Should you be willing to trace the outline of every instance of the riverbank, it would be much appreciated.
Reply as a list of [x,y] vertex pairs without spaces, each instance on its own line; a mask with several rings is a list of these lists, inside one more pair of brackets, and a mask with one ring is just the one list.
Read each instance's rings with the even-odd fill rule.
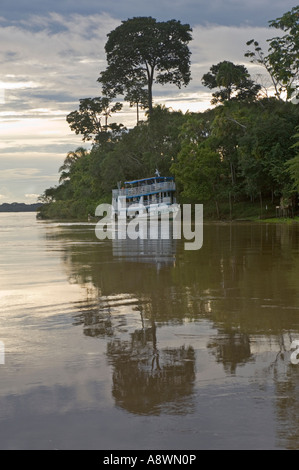
[[299,216],[297,216],[293,218],[280,217],[276,217],[264,219],[258,219],[258,221],[266,223],[271,223],[275,224],[275,223],[294,224],[299,223]]
[[218,203],[218,214],[215,202],[210,201],[204,204],[204,219],[210,221],[220,220],[225,221],[256,221],[274,223],[285,223],[289,220],[289,223],[299,221],[299,213],[294,213],[294,218],[278,217],[277,210],[277,204],[272,202],[271,200],[266,201],[262,204],[258,201],[254,202],[240,201],[229,204],[229,202],[224,202]]
[[[232,221],[236,222],[241,221],[264,222],[271,223],[295,223],[299,222],[299,213],[295,214],[293,218],[278,217],[277,214],[276,204],[271,201],[266,201],[261,205],[259,201],[254,202],[242,201],[232,203],[224,202],[218,203],[218,214],[216,205],[214,201],[210,201],[203,204],[203,215],[205,221],[219,221],[228,222]],[[68,222],[74,221],[77,222],[96,220],[94,216],[94,208],[91,204],[89,213],[79,211],[75,212],[70,210],[67,204],[62,204],[60,200],[58,203],[45,204],[37,213],[37,218],[41,220],[52,220]]]

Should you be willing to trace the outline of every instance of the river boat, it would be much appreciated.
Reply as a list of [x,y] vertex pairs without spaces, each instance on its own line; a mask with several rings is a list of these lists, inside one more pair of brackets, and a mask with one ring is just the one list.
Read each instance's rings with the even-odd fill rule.
[[179,211],[179,206],[176,202],[176,187],[174,178],[169,176],[165,177],[156,174],[155,176],[147,178],[124,182],[123,186],[112,190],[112,205],[114,217],[125,217],[129,219],[138,216],[150,217],[151,215],[156,216],[160,216],[163,214],[168,214],[172,216]]

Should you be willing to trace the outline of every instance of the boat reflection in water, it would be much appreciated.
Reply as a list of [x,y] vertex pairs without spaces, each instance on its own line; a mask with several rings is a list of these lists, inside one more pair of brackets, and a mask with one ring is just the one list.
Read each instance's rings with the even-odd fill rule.
[[[163,221],[159,221],[153,224],[153,222],[143,221],[138,227],[138,239],[132,239],[127,235],[125,239],[113,239],[112,242],[113,257],[121,261],[126,261],[146,263],[150,263],[156,266],[158,270],[162,266],[171,265],[175,265],[177,246],[177,241],[173,236],[173,225],[170,220],[168,225],[163,225]],[[150,238],[150,233],[154,234],[154,237]]]

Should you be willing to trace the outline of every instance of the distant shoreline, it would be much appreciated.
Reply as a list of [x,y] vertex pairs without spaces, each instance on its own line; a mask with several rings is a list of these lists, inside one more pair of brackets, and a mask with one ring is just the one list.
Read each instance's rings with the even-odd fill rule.
[[7,212],[5,213],[12,212],[35,212],[43,205],[40,203],[28,204],[15,202],[13,203],[6,203],[0,204],[0,212]]

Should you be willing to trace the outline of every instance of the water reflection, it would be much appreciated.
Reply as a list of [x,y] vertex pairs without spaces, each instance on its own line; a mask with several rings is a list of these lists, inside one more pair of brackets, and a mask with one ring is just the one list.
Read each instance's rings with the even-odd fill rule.
[[135,240],[128,237],[124,239],[112,239],[112,254],[115,259],[136,262],[149,263],[156,266],[157,270],[166,265],[175,265],[177,246],[177,241],[174,235],[174,229],[172,224],[166,226],[162,224],[157,223],[155,224],[151,224],[151,230],[148,224],[144,233],[140,232],[140,238]]
[[[297,286],[299,273],[299,231],[297,226],[255,224],[205,224],[203,248],[197,252],[184,251],[182,242],[178,240],[141,240],[95,241],[93,231],[80,227],[48,232],[47,239],[52,248],[55,241],[61,243],[63,260],[70,282],[78,283],[86,289],[87,296],[85,308],[79,308],[73,323],[82,328],[84,335],[105,341],[107,358],[112,370],[112,395],[116,406],[135,414],[156,415],[163,413],[178,414],[193,413],[198,403],[196,394],[203,381],[222,379],[221,371],[215,365],[220,365],[226,377],[248,378],[250,384],[255,383],[265,391],[265,395],[273,404],[276,415],[276,435],[280,446],[287,448],[299,448],[298,380],[299,368],[290,363],[290,343],[299,336],[299,295]],[[250,409],[247,416],[250,422]]]
[[207,345],[218,362],[222,363],[225,371],[231,374],[235,374],[238,366],[247,362],[253,359],[253,355],[251,352],[249,335],[240,333],[234,331],[230,331],[227,333],[223,332],[217,337],[212,338],[210,342]]
[[162,411],[171,413],[182,414],[190,412],[192,408],[192,393],[195,374],[194,370],[195,362],[194,351],[192,347],[160,348],[157,343],[156,326],[152,321],[152,326],[135,331],[128,342],[117,339],[108,343],[107,354],[113,367],[113,388],[112,393],[117,405],[122,407],[131,412],[141,414],[158,414]]
[[145,312],[150,310],[149,306],[128,295],[110,296],[101,296],[97,307],[81,310],[76,317],[75,325],[81,325],[86,336],[105,338],[107,342],[107,355],[109,362],[113,367],[113,385],[112,394],[117,405],[133,413],[142,414],[158,414],[167,409],[167,413],[186,414],[192,409],[192,392],[195,375],[195,358],[194,349],[190,346],[160,347],[157,335],[157,325],[153,315],[145,316]]
[[275,382],[275,391],[276,399],[275,399],[277,418],[277,437],[283,448],[290,449],[299,449],[299,371],[298,366],[288,365],[285,372],[285,376],[277,375]]

